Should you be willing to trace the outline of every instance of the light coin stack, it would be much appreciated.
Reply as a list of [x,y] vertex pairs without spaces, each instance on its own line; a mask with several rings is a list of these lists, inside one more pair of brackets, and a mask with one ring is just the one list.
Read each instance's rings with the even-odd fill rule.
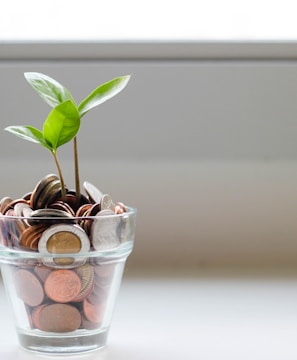
[[32,192],[19,199],[3,198],[0,202],[0,230],[1,246],[17,252],[18,250],[41,255],[29,257],[19,261],[17,265],[9,265],[10,271],[10,280],[14,285],[16,298],[21,301],[27,315],[27,320],[30,328],[45,332],[66,333],[81,329],[94,330],[101,328],[103,322],[109,297],[113,296],[110,286],[116,270],[112,261],[104,262],[98,260],[98,255],[92,257],[92,253],[109,252],[119,247],[125,240],[129,231],[129,225],[125,216],[129,211],[123,203],[114,203],[109,195],[103,193],[88,181],[83,184],[85,194],[76,195],[75,191],[66,189],[66,196],[62,199],[60,179],[55,175],[51,174],[42,179],[36,186]]

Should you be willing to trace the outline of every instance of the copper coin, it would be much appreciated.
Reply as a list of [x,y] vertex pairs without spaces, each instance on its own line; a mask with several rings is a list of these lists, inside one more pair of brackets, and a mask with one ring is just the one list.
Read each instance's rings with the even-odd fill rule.
[[104,313],[104,308],[102,304],[95,304],[97,305],[91,304],[87,299],[83,301],[83,307],[84,315],[88,321],[90,321],[96,323],[101,323],[103,319]]
[[119,205],[115,205],[115,206],[114,210],[115,214],[119,215],[124,213],[124,212],[123,208]]
[[0,201],[0,211],[3,215],[4,214],[3,210],[7,207],[7,205],[13,201],[13,199],[9,197],[3,197]]
[[127,212],[127,207],[121,202],[117,202],[115,205],[115,210],[114,210],[116,214],[121,214]]
[[75,302],[79,302],[85,299],[91,292],[93,288],[94,284],[94,271],[92,266],[88,264],[86,264],[77,268],[76,271],[79,276],[81,280],[82,286],[81,290],[77,297],[73,300]]
[[34,274],[29,271],[24,269],[20,269],[14,274],[14,278],[15,286],[17,294],[24,302],[26,304],[30,306],[36,306],[42,303],[44,297],[44,293],[43,288],[38,278]]
[[100,323],[90,322],[92,321],[87,320],[85,316],[83,315],[85,314],[82,314],[82,318],[81,327],[83,329],[89,330],[93,330],[98,329],[98,328],[100,325]]
[[92,217],[98,214],[100,210],[100,203],[95,203],[86,211],[84,215],[85,219],[82,221],[80,225],[81,225],[87,234],[90,234],[91,229],[93,222],[93,220],[88,218],[88,217]]
[[[14,206],[19,203],[28,204],[27,201],[21,198],[22,199],[17,199],[12,201],[6,205],[6,206],[3,210],[3,214],[7,214],[8,210],[13,209],[14,209]],[[16,215],[15,213],[14,215]]]
[[127,212],[127,208],[125,204],[121,202],[116,202],[116,205],[120,206],[122,208],[123,212]]
[[40,318],[40,314],[41,310],[49,304],[45,303],[47,304],[42,304],[34,308],[31,314],[31,317],[33,325],[32,327],[34,327],[40,329],[41,327],[39,320]]
[[50,273],[45,282],[44,287],[46,293],[49,298],[56,302],[65,303],[73,301],[77,297],[81,290],[82,286],[81,280],[79,276],[75,272],[71,270],[55,270]]
[[86,212],[86,211],[92,207],[92,204],[84,204],[80,206],[76,212],[75,216],[78,217],[82,217]]
[[88,212],[87,216],[93,216],[97,215],[101,208],[100,203],[96,203],[92,205]]
[[[68,189],[66,196],[65,203],[66,203],[72,208],[75,213],[77,210],[82,204],[89,203],[88,199],[83,195],[81,193],[79,200],[78,198],[75,191],[69,190]],[[63,198],[58,197],[56,200],[59,201],[65,201],[61,199]]]
[[54,209],[61,210],[67,212],[72,216],[74,217],[75,215],[74,211],[70,205],[68,203],[60,201],[55,201],[49,205],[49,208]]
[[62,333],[71,332],[76,330],[80,327],[81,323],[81,317],[80,313],[77,308],[71,305],[65,304],[59,304],[50,304],[46,306],[41,308],[37,315],[38,319],[37,324],[39,325],[39,329],[43,331],[49,332]]
[[52,270],[51,268],[41,264],[39,264],[34,267],[34,271],[38,276],[42,282],[45,282],[46,279],[51,272]]
[[9,245],[8,246],[15,248],[20,248],[20,239],[22,234],[26,227],[25,223],[21,219],[17,221],[15,220],[7,220],[4,225],[6,229],[7,233],[4,235],[3,233],[4,238]]
[[[80,206],[80,203],[76,195],[77,194],[73,194],[67,193],[66,196],[65,202],[72,208],[75,213],[76,211],[78,206]],[[57,199],[62,201],[62,199],[59,198]]]
[[38,249],[38,243],[41,236],[47,227],[42,224],[31,226],[30,226],[23,231],[20,238],[20,245],[24,247],[29,249],[36,250]]

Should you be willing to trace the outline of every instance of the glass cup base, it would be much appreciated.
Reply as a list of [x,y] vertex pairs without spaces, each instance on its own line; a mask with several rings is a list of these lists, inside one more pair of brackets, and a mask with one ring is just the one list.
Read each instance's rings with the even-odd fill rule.
[[20,346],[24,349],[38,353],[62,355],[65,354],[71,355],[72,354],[77,354],[94,351],[103,348],[106,344],[108,329],[90,333],[90,331],[87,333],[78,331],[75,333],[71,333],[71,335],[63,334],[60,336],[41,333],[43,334],[28,332],[18,329],[17,332]]

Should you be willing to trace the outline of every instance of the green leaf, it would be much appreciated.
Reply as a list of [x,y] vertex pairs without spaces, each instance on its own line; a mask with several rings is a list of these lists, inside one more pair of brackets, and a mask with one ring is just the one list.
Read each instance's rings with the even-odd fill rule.
[[45,147],[46,148],[51,150],[51,148],[44,139],[41,131],[31,126],[10,126],[3,129],[23,139],[39,144]]
[[125,88],[131,76],[127,75],[127,76],[118,77],[108,82],[103,84],[98,87],[87,97],[79,104],[78,109],[81,117],[87,113],[90,110],[94,108],[113,97]]
[[25,72],[24,75],[26,79],[36,92],[40,95],[42,99],[52,107],[54,107],[67,100],[71,100],[74,102],[73,98],[69,90],[61,84],[55,80],[48,76],[40,73],[34,72]]
[[79,113],[75,105],[72,100],[68,100],[53,108],[49,114],[43,125],[43,135],[44,139],[54,151],[60,146],[68,142],[74,138],[79,130],[80,126],[80,118]]

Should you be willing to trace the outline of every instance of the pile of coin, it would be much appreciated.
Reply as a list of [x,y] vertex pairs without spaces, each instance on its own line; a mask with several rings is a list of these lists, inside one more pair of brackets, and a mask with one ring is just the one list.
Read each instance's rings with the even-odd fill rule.
[[[120,245],[125,225],[124,220],[114,215],[128,211],[123,203],[114,203],[108,194],[104,194],[88,181],[83,184],[86,195],[82,194],[78,198],[73,190],[66,190],[66,198],[62,200],[60,179],[55,175],[50,174],[40,181],[32,192],[18,199],[12,199],[6,196],[0,200],[0,216],[10,216],[20,217],[19,221],[10,221],[1,222],[2,244],[8,247],[42,252],[51,251],[48,247],[54,236],[58,245],[55,249],[65,253],[76,253],[90,250],[107,250]],[[77,226],[72,228],[68,225],[75,221]]]
[[26,259],[10,266],[16,295],[23,301],[31,328],[49,332],[65,333],[79,329],[96,329],[100,327],[104,316],[105,306],[109,293],[109,289],[115,270],[113,264],[96,263],[96,257],[86,255],[93,251],[104,251],[116,248],[123,242],[126,236],[126,227],[125,216],[116,216],[128,212],[126,207],[122,202],[114,203],[108,194],[104,194],[89,182],[84,182],[83,186],[86,193],[78,195],[72,190],[66,189],[66,196],[62,198],[60,178],[51,173],[41,180],[31,192],[18,199],[12,199],[6,196],[0,200],[0,241],[2,245],[11,248],[41,254],[33,258]]
[[34,266],[25,268],[19,267],[13,271],[13,279],[17,295],[23,302],[25,306],[29,322],[31,328],[43,331],[61,333],[74,331],[78,329],[94,330],[100,327],[103,319],[110,288],[111,281],[114,274],[114,267],[110,264],[100,265],[88,263],[74,269],[56,269],[37,264]]

